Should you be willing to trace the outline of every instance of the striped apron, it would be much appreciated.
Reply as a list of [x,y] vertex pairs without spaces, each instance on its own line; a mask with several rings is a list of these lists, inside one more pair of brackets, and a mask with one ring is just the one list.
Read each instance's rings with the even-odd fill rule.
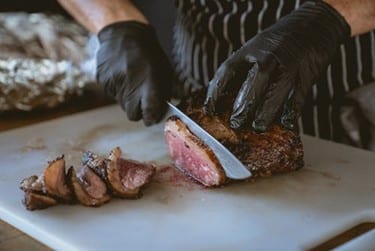
[[[274,23],[280,18],[298,7],[304,0],[239,0],[235,1],[225,0],[175,0],[178,12],[174,35],[174,48],[173,55],[179,80],[185,93],[189,93],[207,85],[218,67],[230,54],[252,37]],[[373,31],[353,38],[341,46],[332,62],[320,79],[312,88],[306,100],[302,116],[299,122],[301,132],[310,135],[340,142],[344,134],[339,117],[339,110],[344,100],[345,94],[358,87],[375,80],[375,33]]]

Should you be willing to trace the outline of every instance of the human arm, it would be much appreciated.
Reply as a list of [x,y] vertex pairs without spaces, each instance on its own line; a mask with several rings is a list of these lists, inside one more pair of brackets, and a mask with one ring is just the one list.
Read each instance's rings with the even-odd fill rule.
[[373,0],[324,0],[327,3],[337,10],[345,19],[348,23],[351,28],[351,35],[353,36],[365,33],[374,29],[375,29],[375,1]]
[[[296,120],[300,115],[305,98],[312,85],[327,68],[340,44],[353,35],[370,30],[372,26],[366,21],[354,20],[352,12],[344,3],[357,5],[357,12],[364,11],[366,4],[370,5],[371,0],[351,1],[329,0],[333,3],[328,3],[324,1],[314,1],[307,2],[285,17],[247,42],[221,65],[209,85],[205,105],[205,111],[211,114],[217,112],[216,107],[228,88],[232,88],[233,79],[241,73],[240,69],[245,67],[246,75],[233,105],[233,110],[231,118],[231,126],[235,128],[251,124],[256,131],[265,131],[271,123],[279,122],[287,128],[294,129]],[[336,10],[333,4],[337,6],[344,14]],[[344,18],[346,14],[351,23]],[[362,15],[371,16],[370,12]]]
[[133,4],[131,0],[112,0],[108,1],[102,0],[58,0],[59,3],[79,22],[85,27],[92,32],[96,34],[103,28],[109,24],[121,21],[136,21],[147,24],[149,22],[146,18],[138,8]]
[[109,1],[99,0],[58,0],[64,8],[68,11],[81,23],[91,31],[98,34],[100,46],[97,56],[97,79],[107,93],[114,97],[126,113],[129,119],[136,121],[142,119],[146,125],[151,125],[160,121],[166,110],[166,102],[170,97],[173,72],[170,63],[160,45],[154,29],[140,11],[129,0],[113,0]]

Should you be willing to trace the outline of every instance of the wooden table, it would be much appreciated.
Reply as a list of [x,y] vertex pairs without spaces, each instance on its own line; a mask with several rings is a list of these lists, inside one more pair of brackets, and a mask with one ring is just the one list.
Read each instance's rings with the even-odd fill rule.
[[[33,124],[48,120],[83,111],[115,103],[110,98],[106,97],[100,89],[96,88],[92,88],[87,90],[86,89],[82,96],[70,98],[67,102],[55,108],[47,110],[40,110],[29,112],[14,112],[0,113],[0,132]],[[0,219],[0,250],[15,251],[23,250],[34,251],[40,251],[51,250],[51,249],[18,230],[9,225]]]

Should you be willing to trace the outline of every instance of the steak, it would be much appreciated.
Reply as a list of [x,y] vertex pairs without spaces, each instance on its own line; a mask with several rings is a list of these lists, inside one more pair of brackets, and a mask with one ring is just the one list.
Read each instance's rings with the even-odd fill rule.
[[20,189],[24,191],[25,192],[34,192],[44,194],[46,194],[44,183],[44,177],[42,176],[33,175],[29,177],[22,180],[20,184]]
[[137,198],[141,196],[141,188],[148,183],[154,174],[156,169],[152,164],[136,161],[136,160],[121,158],[122,152],[120,148],[116,147],[109,154],[108,158],[104,159],[89,151],[87,151],[83,154],[82,163],[86,165],[105,181],[109,189],[114,196],[122,198]]
[[70,203],[72,200],[72,192],[69,188],[66,181],[65,160],[63,155],[50,162],[44,171],[44,183],[46,190],[47,194],[58,199],[65,203]]
[[47,166],[44,170],[43,175],[37,176],[38,175],[33,175],[29,177],[22,180],[20,184],[20,188],[24,193],[24,198],[22,202],[28,210],[44,209],[58,204],[59,203],[73,203],[73,194],[72,190],[68,186],[66,177],[65,168],[65,163],[64,156],[61,156],[50,162],[49,161]]
[[20,185],[20,189],[24,191],[24,198],[22,202],[28,210],[44,209],[58,204],[58,201],[54,198],[48,195],[47,194],[46,189],[44,185],[44,176],[39,176],[33,175],[29,177],[22,180]]
[[58,204],[57,200],[49,196],[42,194],[37,193],[30,191],[26,191],[28,192],[25,192],[23,201],[22,201],[26,208],[31,211],[39,209],[44,209]]
[[[231,110],[227,109],[232,107],[229,102],[230,98],[222,103],[220,115],[209,116],[205,114],[202,108],[204,100],[203,93],[193,95],[180,103],[179,108],[187,115],[230,150],[253,174],[252,178],[269,176],[275,174],[288,172],[299,169],[304,165],[303,158],[303,149],[300,137],[297,132],[287,130],[276,124],[272,125],[266,132],[258,133],[248,127],[234,130],[230,127],[229,120]],[[174,116],[167,119],[164,130],[166,141],[170,156],[176,167],[197,181],[208,187],[219,186],[229,181],[224,172],[223,168],[213,152],[201,139],[194,135],[184,123],[178,118]]]
[[111,197],[107,192],[106,185],[101,178],[94,173],[88,166],[84,166],[77,175],[73,167],[70,167],[68,171],[68,179],[77,200],[81,205],[88,206],[97,207],[109,201]]
[[89,151],[84,152],[82,159],[82,167],[77,173],[72,165],[66,174],[64,156],[59,157],[48,163],[48,165],[41,176],[33,175],[22,180],[20,184],[20,188],[24,193],[23,205],[29,210],[43,209],[61,203],[65,203],[72,204],[78,202],[84,206],[97,207],[102,205],[110,200],[112,196],[132,199],[142,197],[141,189],[148,184],[155,173],[156,169],[154,165],[149,163],[141,162],[134,160],[121,158],[122,151],[118,146],[112,150],[107,158],[101,157]]
[[86,151],[83,153],[82,160],[82,165],[85,166],[89,167],[91,169],[100,177],[107,183],[108,182],[107,177],[107,166],[106,162],[107,160],[103,157],[101,157],[94,153],[90,151]]
[[118,197],[127,198],[138,198],[141,196],[140,189],[149,182],[151,178],[154,175],[156,168],[151,164],[144,163],[133,160],[120,158],[122,153],[120,148],[116,147],[110,152],[107,162],[107,166],[106,170],[107,174],[107,182],[111,189],[114,195]]

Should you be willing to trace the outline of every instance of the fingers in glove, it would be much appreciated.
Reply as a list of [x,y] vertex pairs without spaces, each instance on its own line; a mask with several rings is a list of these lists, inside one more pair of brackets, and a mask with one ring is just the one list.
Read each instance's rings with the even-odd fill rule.
[[116,95],[116,99],[126,113],[127,114],[127,118],[132,121],[137,121],[141,119],[142,118],[141,103],[141,98],[139,92],[136,91],[136,89],[129,89],[128,85],[126,83],[131,80],[132,81],[140,81],[138,80],[132,80],[129,75],[122,74],[118,74],[117,73],[116,78],[112,78],[112,81],[115,81],[114,85],[117,86]]
[[255,63],[249,72],[247,78],[243,83],[236,98],[234,102],[232,116],[231,114],[230,123],[232,128],[238,128],[245,124],[248,120],[248,119],[254,115],[258,105],[266,91],[269,84],[270,73],[273,69],[273,65],[268,69],[259,69],[259,64]]
[[121,92],[120,100],[119,98],[118,100],[122,108],[126,113],[127,114],[127,118],[132,121],[137,121],[141,119],[142,118],[141,101],[140,96],[135,93],[132,94],[134,95],[127,95],[123,92]]
[[231,62],[226,61],[228,62],[223,63],[216,72],[214,77],[210,82],[208,86],[207,94],[206,99],[204,103],[204,111],[208,114],[212,115],[216,112],[217,104],[217,103],[220,97],[222,97],[226,88],[235,75],[235,70],[236,64]]
[[282,74],[278,79],[272,82],[269,86],[267,90],[262,104],[257,109],[255,118],[252,124],[253,129],[258,132],[263,132],[267,130],[270,125],[281,112],[284,104],[287,100],[291,89],[293,84],[293,79],[286,74]]
[[150,126],[160,121],[163,117],[166,111],[167,106],[166,104],[166,100],[163,95],[159,93],[163,91],[169,91],[167,90],[159,90],[154,88],[150,88],[150,85],[144,85],[144,89],[142,93],[143,94],[141,104],[142,114],[144,123],[146,126]]
[[309,90],[310,89],[306,87],[311,85],[309,85],[297,85],[293,91],[292,92],[284,108],[283,113],[281,117],[281,124],[286,128],[290,130],[296,130],[297,128],[297,121],[301,114],[302,110],[305,100],[305,98]]
[[117,87],[116,82],[112,77],[112,72],[111,68],[108,67],[107,64],[103,63],[97,66],[96,78],[98,83],[103,87],[106,94],[112,97],[115,97],[117,92]]

